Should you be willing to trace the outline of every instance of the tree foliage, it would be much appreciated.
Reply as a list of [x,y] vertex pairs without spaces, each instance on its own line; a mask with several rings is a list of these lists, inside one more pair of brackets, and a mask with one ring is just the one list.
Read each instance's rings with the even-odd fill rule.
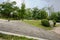
[[33,16],[32,11],[29,7],[27,10],[26,8],[26,13],[25,18],[28,19],[32,19],[32,14]]
[[16,10],[14,4],[15,6],[16,2],[10,2],[12,3],[6,2],[4,2],[1,4],[0,5],[1,12],[0,10],[1,16],[6,17],[10,17],[11,16],[10,13],[15,11]]
[[33,8],[33,12],[32,10],[33,16],[32,14],[33,19],[37,19],[38,11],[39,11],[37,7]]
[[47,19],[48,15],[48,13],[44,10],[40,10],[41,18],[42,19]]
[[50,18],[50,19],[55,20],[57,19],[57,13],[56,12],[52,12]]
[[22,3],[21,10],[21,19],[23,20],[25,17],[25,5],[26,4]]
[[55,21],[60,22],[60,12],[57,12],[57,20]]
[[46,19],[48,15],[48,13],[44,10],[40,9],[36,7],[32,8],[34,9],[28,8],[25,7],[25,3],[23,3],[21,4],[21,8],[20,8],[16,6],[16,2],[15,1],[13,2],[4,2],[1,4],[0,5],[0,17],[4,18],[2,17],[6,18],[10,18],[19,19],[23,19],[21,20],[26,19]]

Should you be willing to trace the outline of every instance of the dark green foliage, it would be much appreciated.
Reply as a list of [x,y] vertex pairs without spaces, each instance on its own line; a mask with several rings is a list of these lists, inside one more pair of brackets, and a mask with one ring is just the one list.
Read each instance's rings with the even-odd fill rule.
[[56,12],[52,12],[50,18],[52,20],[57,20],[57,16]]
[[21,19],[23,20],[25,17],[25,5],[26,4],[22,3],[21,10]]
[[41,22],[42,25],[48,27],[50,26],[49,21],[46,19],[42,19]]
[[[28,8],[27,10],[25,7],[25,3],[22,3],[21,8],[21,10],[19,7],[15,6],[16,4],[15,0],[14,2],[4,2],[1,4],[0,5],[0,17],[3,18],[16,19],[23,19],[21,20],[26,19],[36,19],[34,20],[41,19],[46,19],[48,16],[48,14],[45,10],[39,9],[36,7],[32,9]],[[12,15],[10,14],[13,13]]]
[[33,19],[46,19],[48,17],[48,13],[44,10],[36,8],[34,8],[32,12],[33,16],[32,14]]
[[55,21],[60,22],[60,12],[57,12],[57,20]]
[[[0,17],[4,18],[13,19],[20,19],[20,15],[21,13],[20,9],[16,6],[13,6],[17,4],[16,3],[15,1],[10,3],[8,2],[4,2],[1,4],[0,5]],[[2,11],[2,9],[3,9],[3,10]],[[12,14],[11,15],[11,13],[12,13]]]
[[37,19],[37,14],[38,16],[39,11],[37,7],[33,8],[33,12],[32,10],[33,16],[32,14],[33,19]]
[[48,15],[48,13],[44,10],[40,10],[41,18],[42,19],[47,19]]
[[60,22],[60,12],[52,12],[50,18],[51,20],[55,20],[56,22]]
[[54,21],[53,19],[53,25],[55,28],[56,23],[55,19]]
[[14,5],[17,3],[15,2],[10,2],[12,3],[6,2],[4,2],[1,4],[0,5],[1,9],[0,7],[1,11],[1,16],[3,17],[10,18],[11,16],[11,12],[12,12],[16,11],[16,7]]
[[31,9],[29,8],[27,9],[26,10],[25,19],[32,19],[32,14],[33,14]]

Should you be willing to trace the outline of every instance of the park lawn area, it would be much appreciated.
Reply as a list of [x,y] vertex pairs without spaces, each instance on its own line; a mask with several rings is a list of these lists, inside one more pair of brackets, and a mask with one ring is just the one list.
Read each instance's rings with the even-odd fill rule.
[[36,39],[30,38],[22,37],[21,35],[21,37],[10,35],[0,33],[0,38],[3,40],[38,40]]
[[34,26],[45,29],[46,30],[51,30],[52,28],[50,27],[46,27],[41,25],[41,20],[25,20],[23,21]]
[[60,23],[55,25],[57,26],[55,27],[60,27]]

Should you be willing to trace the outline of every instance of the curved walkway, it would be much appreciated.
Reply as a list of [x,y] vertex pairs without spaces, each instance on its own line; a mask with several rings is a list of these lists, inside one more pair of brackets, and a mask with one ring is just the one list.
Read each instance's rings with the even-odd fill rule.
[[23,35],[31,36],[41,38],[51,40],[60,40],[60,35],[56,34],[57,33],[47,31],[40,28],[38,28],[28,24],[21,21],[12,21],[8,22],[7,20],[0,20],[0,31],[2,31],[14,33],[18,34]]
[[58,34],[60,34],[60,27],[57,27],[52,30],[52,31]]

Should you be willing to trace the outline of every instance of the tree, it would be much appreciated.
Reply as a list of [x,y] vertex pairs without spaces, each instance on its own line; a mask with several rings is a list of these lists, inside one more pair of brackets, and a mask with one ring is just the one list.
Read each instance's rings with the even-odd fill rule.
[[41,19],[41,15],[40,10],[38,10],[37,17],[37,19]]
[[15,1],[10,3],[8,2],[4,2],[1,4],[0,5],[1,9],[0,7],[1,11],[1,15],[4,17],[9,18],[11,16],[10,13],[16,10],[14,10],[15,8],[14,7],[16,6],[13,6],[17,3]]
[[57,12],[57,20],[55,21],[60,22],[60,12]]
[[25,3],[22,3],[21,10],[21,18],[22,20],[26,17],[24,16],[25,14]]
[[32,19],[32,11],[29,7],[27,10],[26,8],[26,16],[25,14],[26,19]]
[[44,10],[40,10],[41,19],[46,19],[48,17],[48,13]]
[[19,7],[15,6],[14,9],[16,11],[13,11],[13,17],[17,19],[21,19],[21,11]]
[[18,15],[17,13],[18,16],[18,19],[21,19],[21,9],[18,9],[17,11]]
[[56,12],[52,12],[50,18],[52,20],[57,20],[57,13]]
[[32,11],[33,15],[32,14],[33,19],[37,19],[38,12],[38,8],[36,7],[32,9],[34,10]]

